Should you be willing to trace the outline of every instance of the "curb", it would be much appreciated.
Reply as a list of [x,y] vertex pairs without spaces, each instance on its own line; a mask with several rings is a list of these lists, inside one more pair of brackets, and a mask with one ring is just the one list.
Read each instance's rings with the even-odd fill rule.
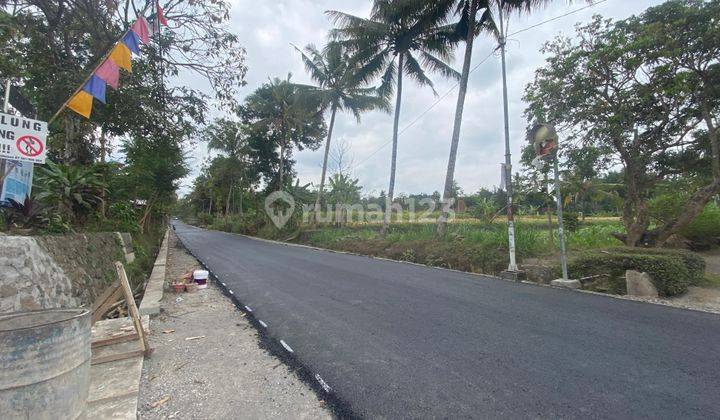
[[146,285],[139,309],[140,316],[149,315],[157,315],[160,311],[160,302],[163,298],[165,279],[165,266],[167,259],[169,230],[166,231],[151,273]]

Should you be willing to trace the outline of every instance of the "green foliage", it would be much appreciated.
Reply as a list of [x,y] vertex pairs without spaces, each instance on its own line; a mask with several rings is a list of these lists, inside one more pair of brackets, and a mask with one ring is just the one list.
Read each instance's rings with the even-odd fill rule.
[[687,291],[688,286],[701,282],[704,277],[704,260],[699,256],[688,251],[636,248],[610,248],[610,249],[587,252],[572,259],[569,264],[569,275],[573,278],[581,278],[599,275],[607,275],[613,292],[624,292],[625,288],[624,276],[626,269],[649,273],[660,295],[669,297],[679,295]]
[[28,229],[41,227],[46,224],[47,220],[44,216],[44,207],[39,203],[28,196],[25,199],[22,203],[9,199],[10,207],[2,210],[2,214],[5,220],[6,226],[15,226],[19,228]]
[[[690,222],[720,189],[720,182],[711,181],[708,164],[719,156],[710,157],[710,148],[698,147],[704,138],[702,127],[710,127],[716,139],[720,104],[720,90],[716,88],[720,69],[716,61],[720,50],[720,30],[714,19],[720,12],[720,1],[675,0],[646,10],[643,14],[616,22],[596,16],[590,23],[577,27],[575,39],[559,37],[545,45],[543,52],[549,55],[545,66],[537,70],[534,82],[527,86],[524,98],[529,105],[525,113],[531,126],[540,123],[550,123],[563,128],[564,152],[570,159],[574,188],[580,198],[591,190],[582,187],[586,180],[593,177],[594,168],[585,164],[596,160],[605,171],[619,162],[623,165],[623,217],[627,232],[626,243],[632,246],[642,244],[661,245]],[[653,225],[647,202],[655,187],[679,174],[698,174],[684,196],[679,217],[667,223]],[[684,159],[679,145],[697,155],[695,159]],[[585,157],[584,151],[593,151]]]
[[571,232],[575,232],[579,229],[580,225],[579,215],[575,212],[571,212],[565,211],[567,212],[563,212],[563,220],[564,228]]
[[680,234],[691,241],[694,247],[701,249],[711,248],[720,245],[720,208],[713,203],[706,206],[702,213],[698,216],[687,226],[680,231]]
[[101,179],[95,167],[84,167],[56,164],[51,161],[47,161],[45,167],[39,167],[36,177],[36,187],[39,191],[36,197],[48,207],[51,211],[60,215],[64,220],[80,222],[98,207],[102,200],[101,195],[105,188],[105,184]]

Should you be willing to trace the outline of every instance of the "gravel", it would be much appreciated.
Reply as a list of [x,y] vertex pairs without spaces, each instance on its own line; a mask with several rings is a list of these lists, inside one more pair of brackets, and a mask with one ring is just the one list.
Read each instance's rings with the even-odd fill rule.
[[[288,366],[259,346],[259,336],[248,320],[215,285],[211,284],[207,288],[194,293],[175,294],[167,291],[161,303],[161,313],[151,321],[150,345],[155,352],[144,362],[137,416],[142,419],[187,418],[333,418],[332,413],[312,389],[302,382]],[[166,271],[167,282],[200,267],[199,263],[182,248],[175,236],[171,235]]]

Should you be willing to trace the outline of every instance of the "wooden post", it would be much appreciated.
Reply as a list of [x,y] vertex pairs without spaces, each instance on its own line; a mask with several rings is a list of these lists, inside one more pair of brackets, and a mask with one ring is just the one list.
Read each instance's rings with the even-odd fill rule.
[[130,286],[123,264],[117,261],[115,263],[116,270],[122,287],[124,292],[129,314],[132,319],[139,338],[142,350],[147,357],[152,351],[149,347],[134,298],[133,292]]

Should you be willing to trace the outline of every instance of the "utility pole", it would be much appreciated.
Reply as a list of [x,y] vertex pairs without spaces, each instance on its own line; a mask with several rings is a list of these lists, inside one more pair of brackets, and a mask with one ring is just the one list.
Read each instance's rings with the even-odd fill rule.
[[504,167],[506,184],[505,188],[507,197],[508,241],[509,239],[509,263],[507,271],[503,273],[505,277],[511,278],[515,280],[519,280],[519,272],[516,261],[515,236],[513,205],[512,171],[510,145],[509,120],[507,82],[506,69],[506,40],[505,27],[503,13],[503,0],[498,2],[499,7],[500,35],[499,43],[501,54],[503,93],[504,127],[505,153],[505,162]]

